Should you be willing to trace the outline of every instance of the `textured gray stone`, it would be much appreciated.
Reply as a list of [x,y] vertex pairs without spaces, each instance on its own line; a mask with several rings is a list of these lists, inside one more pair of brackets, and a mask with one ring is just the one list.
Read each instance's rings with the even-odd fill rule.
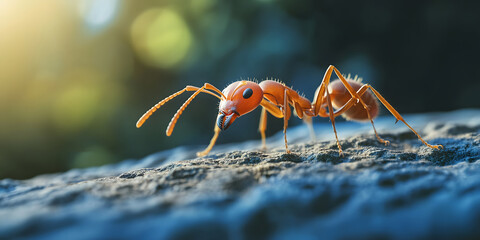
[[162,239],[255,239],[259,238],[296,239],[391,238],[395,239],[428,238],[443,239],[480,237],[480,111],[463,110],[444,114],[413,115],[406,117],[433,144],[444,144],[445,150],[435,151],[421,144],[413,134],[400,126],[394,126],[390,117],[379,118],[376,122],[382,136],[392,142],[390,146],[381,145],[370,132],[369,124],[339,123],[339,131],[345,156],[339,157],[335,141],[331,140],[331,126],[326,123],[316,126],[319,142],[299,141],[307,134],[304,127],[289,128],[292,154],[285,154],[281,132],[270,139],[270,148],[267,152],[257,151],[258,141],[217,146],[211,155],[197,159],[194,154],[199,148],[181,147],[151,155],[139,161],[131,160],[113,165],[41,176],[23,181],[5,179],[0,181],[0,238],[91,239]]

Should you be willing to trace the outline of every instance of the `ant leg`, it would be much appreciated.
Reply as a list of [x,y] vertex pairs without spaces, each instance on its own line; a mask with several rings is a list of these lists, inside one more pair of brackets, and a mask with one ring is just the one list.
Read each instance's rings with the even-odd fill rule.
[[[338,116],[342,114],[349,109],[355,104],[355,99],[351,98],[351,99],[341,107],[334,112],[334,117]],[[386,145],[390,144],[391,143],[387,140],[385,140],[379,136],[374,125],[373,119],[371,117],[368,111],[367,112],[367,116],[369,119],[371,123],[375,134],[378,141]],[[356,92],[359,97],[363,96],[363,94],[368,90],[368,86],[369,85],[365,84]]]
[[282,110],[279,107],[268,100],[265,99],[265,98],[261,101],[260,105],[268,111],[268,113],[272,114],[274,117],[279,118],[283,118],[284,115]]
[[368,107],[366,105],[357,93],[344,77],[336,67],[332,66],[331,66],[335,72],[337,76],[338,77],[349,92],[353,99],[357,100],[357,102],[360,101],[365,109],[368,111]]
[[200,152],[197,152],[197,157],[202,157],[207,155],[211,150],[215,144],[220,132],[220,128],[215,124],[214,131],[215,132],[214,135],[211,140],[209,144],[205,150]]
[[312,102],[312,107],[314,111],[314,116],[317,116],[319,113],[324,101],[325,101],[324,97],[326,89],[326,87],[329,84],[333,69],[333,65],[330,65],[325,73],[321,83],[317,89]]
[[[336,68],[332,65],[330,65],[325,73],[325,74],[319,87],[317,88],[312,105],[314,116],[319,115],[325,117],[327,117],[320,111],[325,101],[327,102],[328,112],[329,112],[328,116],[330,119],[335,135],[340,155],[343,155],[340,143],[339,144],[338,136],[336,130],[334,117],[333,112],[333,108],[330,97],[327,87],[330,81],[331,77],[333,71],[336,70],[336,74],[338,75]],[[359,99],[353,93],[349,90],[351,94],[353,99]],[[325,97],[326,94],[326,99]]]
[[373,121],[371,119],[368,107],[365,103],[356,92],[353,88],[343,76],[338,69],[333,66],[332,67],[336,74],[344,85],[351,95],[353,99],[357,100],[357,102],[360,102],[366,111],[368,117],[371,121],[373,125]]
[[[353,100],[360,102],[366,111],[368,119],[370,120],[376,136],[378,140],[388,146],[389,142],[389,141],[382,139],[378,134],[374,126],[373,120],[371,116],[370,115],[368,107],[361,98],[359,94],[353,88],[343,76],[337,68],[336,68],[332,65],[330,65],[324,78],[328,76],[328,81],[326,81],[324,86],[323,88],[325,89],[329,82],[329,80],[331,76],[332,70],[336,72],[335,73],[340,80],[351,95]],[[320,89],[318,95],[315,97],[321,97],[322,92],[322,89]],[[318,107],[317,113],[320,112],[319,109],[321,105],[317,106],[316,104],[316,110]],[[331,106],[330,100],[326,100],[329,102],[329,106]],[[328,90],[323,90],[324,91],[328,94]]]
[[266,140],[265,132],[267,124],[267,112],[273,115],[274,117],[279,118],[284,118],[284,127],[285,141],[287,152],[289,152],[288,150],[286,138],[286,125],[291,113],[289,108],[287,109],[285,114],[285,109],[284,107],[280,108],[276,105],[269,101],[264,98],[260,104],[262,106],[262,110],[259,127],[259,130],[262,136],[262,148],[266,149],[266,143],[265,138]]
[[[294,100],[293,101],[292,105],[294,106],[294,109],[298,117],[298,118],[303,119],[304,115],[303,109],[299,103]],[[288,97],[291,99],[292,99],[292,97]]]
[[394,108],[381,96],[381,94],[368,84],[365,84],[366,88],[369,88],[375,95],[380,101],[390,112],[397,120],[396,122],[401,121],[417,136],[422,143],[429,147],[433,149],[443,149],[443,145],[431,145],[421,138],[419,134],[412,128]]
[[328,107],[329,117],[332,124],[336,139],[337,145],[339,149],[339,155],[342,156],[343,156],[343,154],[341,146],[338,138],[336,129],[335,125],[335,121],[334,117],[333,108],[331,101],[330,95],[327,89],[326,91],[327,101]]
[[[262,148],[266,148],[265,138],[265,132],[267,124],[267,112],[273,115],[274,117],[279,118],[284,118],[284,132],[286,135],[286,131],[285,124],[289,123],[285,121],[285,117],[288,120],[290,116],[290,109],[287,109],[286,115],[285,113],[285,109],[284,107],[280,108],[276,105],[272,103],[264,98],[260,104],[262,107],[262,114],[260,120],[259,130],[262,135]],[[286,137],[285,135],[285,140],[287,151],[288,151],[287,143],[286,141]]]
[[[304,110],[299,103],[294,100],[293,101],[294,109],[298,117],[303,120],[303,122],[307,125],[312,141],[314,141],[316,140],[315,133],[313,127],[312,121],[312,117],[307,114],[309,113],[304,114]],[[291,97],[290,97],[291,99],[293,98]]]
[[291,152],[288,148],[286,131],[288,126],[288,120],[290,116],[290,111],[291,111],[289,106],[288,103],[287,89],[285,87],[284,94],[284,102],[283,106],[284,130],[284,138],[286,150],[287,153],[291,153]]
[[[192,86],[186,86],[185,88],[171,95],[159,102],[150,109],[137,121],[136,126],[138,128],[140,128],[149,117],[157,110],[166,103],[174,98],[178,96],[186,91],[197,91],[201,89],[201,88],[196,87]],[[207,93],[220,99],[220,100],[223,99],[219,96],[207,90],[202,89],[201,92]],[[210,84],[207,83],[203,86],[207,86],[215,88]]]
[[325,94],[327,91],[327,86],[329,85],[331,78],[332,73],[335,72],[335,73],[345,86],[351,95],[353,99],[354,99],[363,103],[364,107],[366,107],[366,106],[360,98],[356,93],[356,92],[348,83],[338,70],[337,68],[332,65],[330,65],[325,73],[325,74],[319,87],[317,88],[312,104],[315,116],[319,114],[320,110],[322,107],[325,100]]
[[265,150],[266,150],[266,138],[265,133],[267,125],[267,113],[265,108],[263,106],[262,109],[259,126],[259,130],[261,134],[262,140],[262,149]]
[[[328,86],[332,72],[334,71],[351,95],[353,100],[361,103],[365,110],[366,110],[373,127],[373,121],[370,115],[369,117],[368,107],[360,97],[354,90],[343,76],[338,69],[331,65],[330,65],[326,72],[321,84],[317,90],[313,103],[314,113],[317,115],[322,107],[324,99],[323,97],[326,91],[329,99],[328,92],[325,87]],[[439,149],[444,147],[441,145],[431,145],[424,141],[416,131],[409,125],[405,121],[401,116],[374,88],[367,84],[366,84],[372,91],[376,96],[389,111],[396,117],[397,121],[402,121],[419,139],[423,143],[427,146],[434,149]],[[330,108],[331,102],[327,99]],[[378,138],[375,127],[374,130]],[[382,139],[385,143],[389,142]],[[353,105],[354,103],[350,103]]]
[[353,99],[354,99],[358,102],[361,102],[362,106],[368,111],[368,108],[364,102],[343,76],[337,68],[332,65],[331,64],[328,68],[320,85],[317,89],[315,95],[312,106],[313,106],[314,110],[314,115],[318,115],[319,114],[325,100],[325,93],[329,91],[327,91],[327,85],[328,87],[331,77],[332,73],[335,72],[335,73],[349,92]]

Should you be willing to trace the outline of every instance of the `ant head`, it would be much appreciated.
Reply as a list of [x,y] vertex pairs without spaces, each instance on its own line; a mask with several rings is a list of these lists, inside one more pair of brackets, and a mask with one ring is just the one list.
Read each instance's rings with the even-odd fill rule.
[[249,81],[238,81],[233,83],[228,86],[223,90],[223,94],[225,95],[226,99],[221,100],[219,107],[219,113],[217,119],[217,124],[220,129],[225,130],[231,125],[236,118],[249,112],[253,110],[258,107],[261,102],[263,98],[263,92],[260,86],[256,83]]

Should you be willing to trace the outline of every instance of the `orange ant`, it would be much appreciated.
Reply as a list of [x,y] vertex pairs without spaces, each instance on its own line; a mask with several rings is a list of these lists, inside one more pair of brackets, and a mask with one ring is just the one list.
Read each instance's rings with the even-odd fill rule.
[[[204,151],[198,152],[197,156],[206,156],[215,144],[221,130],[226,130],[238,117],[250,112],[259,106],[262,106],[259,128],[262,138],[262,145],[265,149],[265,132],[267,124],[267,112],[278,118],[283,118],[283,129],[286,152],[290,153],[287,143],[286,131],[291,113],[290,105],[294,107],[296,115],[307,123],[313,131],[311,118],[317,116],[330,118],[335,135],[340,156],[343,153],[337,134],[335,123],[335,117],[342,115],[348,120],[361,121],[370,120],[378,142],[388,145],[389,141],[382,139],[378,134],[374,126],[373,119],[378,115],[379,107],[376,97],[390,112],[396,118],[396,122],[401,121],[427,146],[433,149],[442,149],[443,145],[431,145],[424,141],[420,136],[386,100],[372,87],[368,84],[363,84],[355,79],[345,78],[335,66],[330,65],[325,74],[312,102],[301,96],[294,90],[281,83],[270,80],[263,81],[258,84],[250,81],[238,81],[231,84],[221,91],[209,83],[205,83],[202,87],[187,86],[183,89],[173,94],[156,104],[141,117],[136,124],[137,128],[141,127],[146,120],[158,109],[170,100],[187,91],[195,91],[178,110],[167,127],[166,135],[170,136],[176,124],[178,119],[185,109],[198,94],[202,92],[212,95],[220,99],[219,110],[214,131],[215,133],[208,146]],[[339,79],[329,83],[333,71]]]

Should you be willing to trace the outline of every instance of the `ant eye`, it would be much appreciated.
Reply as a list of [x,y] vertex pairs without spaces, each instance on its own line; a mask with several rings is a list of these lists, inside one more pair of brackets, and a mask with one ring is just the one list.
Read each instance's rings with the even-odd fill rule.
[[243,98],[246,99],[250,98],[252,96],[253,92],[253,90],[251,88],[247,88],[243,93]]

